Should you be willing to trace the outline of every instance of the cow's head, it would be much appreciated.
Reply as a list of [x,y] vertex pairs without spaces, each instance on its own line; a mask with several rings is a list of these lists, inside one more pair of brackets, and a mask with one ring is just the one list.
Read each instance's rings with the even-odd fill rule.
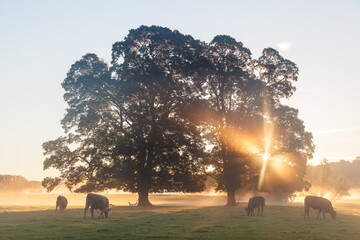
[[332,218],[332,219],[336,220],[336,211],[331,212],[330,214]]
[[247,216],[251,215],[250,214],[250,208],[245,208],[246,210]]

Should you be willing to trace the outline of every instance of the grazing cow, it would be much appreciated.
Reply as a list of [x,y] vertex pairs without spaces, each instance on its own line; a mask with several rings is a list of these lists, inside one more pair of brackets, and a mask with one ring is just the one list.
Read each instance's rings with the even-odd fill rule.
[[86,215],[89,207],[91,207],[90,211],[93,219],[94,217],[94,210],[96,209],[100,209],[100,213],[99,218],[104,218],[103,213],[105,216],[105,218],[108,218],[108,213],[111,209],[109,207],[109,201],[107,197],[98,194],[90,193],[89,193],[86,198],[86,206],[84,212],[84,218],[86,218]]
[[336,211],[334,211],[334,210],[331,203],[328,199],[320,197],[314,196],[306,196],[304,200],[304,218],[305,220],[306,216],[310,219],[309,214],[310,207],[314,209],[319,210],[317,217],[318,219],[321,212],[323,213],[323,219],[325,219],[325,213],[330,213],[331,216],[335,221],[336,217]]
[[58,195],[60,196],[57,197],[56,206],[56,212],[59,206],[60,213],[61,212],[65,211],[68,204],[68,203],[67,199],[63,196]]
[[257,216],[259,216],[260,209],[261,207],[261,217],[263,214],[263,208],[265,205],[265,198],[261,196],[255,196],[251,198],[250,198],[248,203],[248,207],[246,209],[247,216],[253,216],[255,215],[254,210],[256,207],[258,210]]

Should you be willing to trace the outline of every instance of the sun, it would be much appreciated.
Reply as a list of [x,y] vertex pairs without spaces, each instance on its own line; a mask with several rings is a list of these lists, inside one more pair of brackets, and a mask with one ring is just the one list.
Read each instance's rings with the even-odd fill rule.
[[269,153],[265,153],[265,155],[264,153],[262,157],[264,162],[265,162],[270,158],[270,154]]
[[205,172],[213,172],[215,169],[216,168],[212,165],[210,165],[206,167]]

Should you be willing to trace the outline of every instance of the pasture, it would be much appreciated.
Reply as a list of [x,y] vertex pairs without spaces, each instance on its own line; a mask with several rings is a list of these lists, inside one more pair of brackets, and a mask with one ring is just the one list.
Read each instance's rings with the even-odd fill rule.
[[327,220],[315,219],[316,211],[312,210],[309,215],[313,218],[309,220],[303,220],[303,207],[299,204],[291,205],[272,205],[264,207],[264,217],[246,217],[244,206],[232,207],[215,206],[211,207],[178,207],[163,206],[147,208],[127,207],[113,207],[108,219],[83,219],[83,208],[70,208],[64,213],[56,213],[54,209],[49,207],[27,207],[23,210],[19,207],[0,208],[0,239],[359,239],[360,233],[360,215],[358,205],[344,205],[335,207],[338,212],[338,219],[334,222],[327,213]]

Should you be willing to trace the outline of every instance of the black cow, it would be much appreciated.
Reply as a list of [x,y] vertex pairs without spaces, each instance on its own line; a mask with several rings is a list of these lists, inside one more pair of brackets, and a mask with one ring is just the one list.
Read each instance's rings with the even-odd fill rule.
[[65,211],[68,204],[68,203],[67,199],[63,196],[58,195],[60,196],[57,197],[56,206],[56,212],[59,206],[60,213],[61,212]]
[[247,216],[253,216],[255,215],[254,210],[256,207],[258,210],[257,216],[259,216],[260,209],[261,207],[261,217],[263,214],[263,208],[265,205],[265,198],[261,196],[255,196],[251,198],[250,198],[248,203],[248,207],[246,209]]
[[84,218],[86,218],[86,215],[89,207],[91,207],[90,211],[93,219],[94,217],[94,210],[96,209],[100,209],[100,213],[99,218],[104,218],[103,213],[105,216],[105,218],[108,218],[108,213],[111,209],[109,207],[109,201],[107,197],[98,194],[90,193],[89,193],[86,198],[86,204],[84,212]]
[[323,213],[323,219],[325,219],[325,213],[330,213],[331,216],[335,221],[336,217],[336,211],[334,211],[334,210],[331,203],[328,199],[322,197],[312,196],[306,196],[304,200],[304,218],[305,220],[306,216],[310,219],[309,214],[310,207],[314,209],[319,210],[317,217],[318,219],[321,212]]

